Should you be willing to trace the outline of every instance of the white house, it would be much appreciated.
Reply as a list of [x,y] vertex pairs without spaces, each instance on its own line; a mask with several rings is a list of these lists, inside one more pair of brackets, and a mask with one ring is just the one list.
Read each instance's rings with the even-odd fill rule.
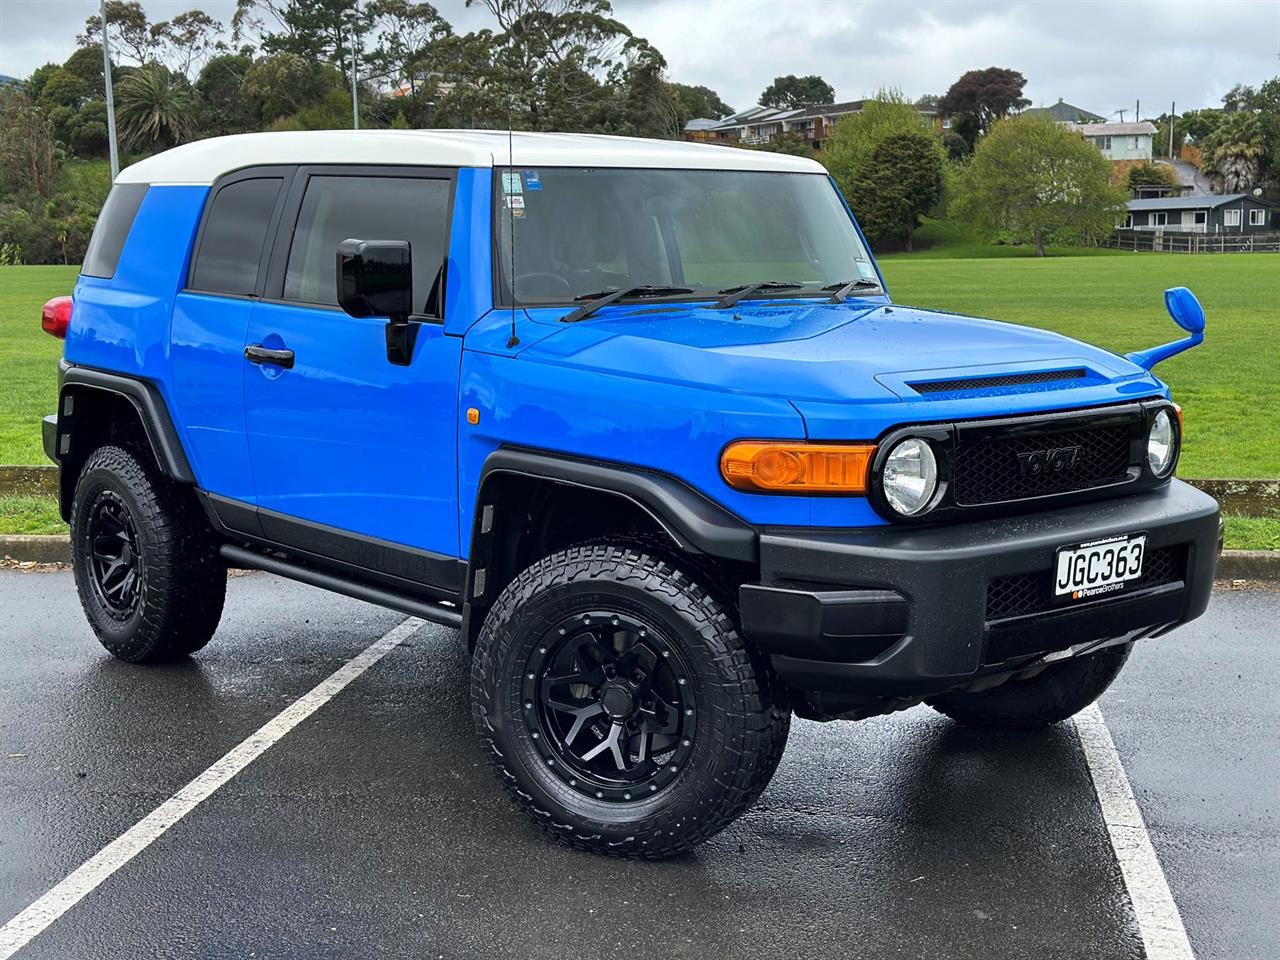
[[1158,129],[1148,121],[1131,123],[1066,123],[1068,128],[1078,131],[1095,144],[1106,158],[1113,161],[1151,161],[1153,154],[1153,141]]

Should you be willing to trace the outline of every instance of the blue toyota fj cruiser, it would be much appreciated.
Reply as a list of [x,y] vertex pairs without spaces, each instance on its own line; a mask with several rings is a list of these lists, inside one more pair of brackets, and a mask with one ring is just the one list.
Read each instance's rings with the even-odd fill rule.
[[1217,504],[1174,477],[1182,420],[1152,365],[1202,339],[1203,313],[1186,289],[1166,292],[1168,307],[1189,338],[1123,357],[1043,330],[895,305],[848,208],[820,165],[805,159],[711,146],[574,135],[394,131],[257,134],[190,143],[136,164],[119,176],[100,218],[73,295],[46,305],[43,326],[66,340],[58,412],[44,421],[46,451],[60,466],[61,511],[71,525],[77,589],[93,629],[112,655],[138,663],[186,655],[208,643],[222,614],[227,566],[259,568],[458,628],[473,651],[474,722],[508,791],[553,836],[584,849],[656,858],[684,851],[725,827],[761,794],[782,755],[792,712],[809,720],[859,719],[925,702],[963,723],[1023,728],[1062,721],[1094,700],[1116,676],[1136,640],[1160,635],[1205,611],[1221,539]]

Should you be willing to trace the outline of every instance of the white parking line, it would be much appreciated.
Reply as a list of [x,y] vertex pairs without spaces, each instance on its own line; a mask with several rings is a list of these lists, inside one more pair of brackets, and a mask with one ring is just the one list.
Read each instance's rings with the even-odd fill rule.
[[1111,736],[1099,707],[1095,704],[1077,714],[1074,721],[1092,778],[1104,821],[1134,910],[1148,960],[1194,960],[1194,955],[1178,909],[1175,903]]
[[256,731],[131,828],[100,851],[0,928],[0,960],[7,960],[160,836],[368,669],[425,624],[423,620],[411,617],[396,626]]

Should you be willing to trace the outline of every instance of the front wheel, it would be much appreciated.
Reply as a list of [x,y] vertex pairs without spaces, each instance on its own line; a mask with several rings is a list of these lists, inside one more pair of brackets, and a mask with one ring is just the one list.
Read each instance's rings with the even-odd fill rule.
[[938,711],[962,724],[977,727],[1012,729],[1032,729],[1044,727],[1069,718],[1096,700],[1113,682],[1128,658],[1132,644],[1122,644],[1047,667],[1033,676],[1023,679],[1012,679],[998,686],[982,691],[960,691],[937,696],[926,701]]
[[509,793],[553,838],[578,848],[621,856],[657,859],[682,853],[719,832],[752,804],[769,782],[786,744],[790,715],[768,663],[744,643],[727,604],[714,597],[651,546],[583,545],[552,554],[523,572],[503,592],[489,614],[477,642],[472,673],[472,701],[476,726]]

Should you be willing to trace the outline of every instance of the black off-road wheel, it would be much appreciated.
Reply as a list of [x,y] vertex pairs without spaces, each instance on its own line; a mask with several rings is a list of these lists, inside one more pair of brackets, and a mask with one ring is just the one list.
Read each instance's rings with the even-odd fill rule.
[[1096,653],[1051,665],[1033,676],[1023,679],[1012,679],[988,690],[973,692],[953,692],[926,700],[934,709],[967,726],[1001,729],[1038,729],[1066,720],[1095,701],[1112,683],[1127,660],[1133,644],[1123,644],[1104,649]]
[[78,479],[72,507],[71,538],[76,584],[88,621],[104,648],[117,658],[134,663],[159,662],[183,657],[203,647],[211,639],[220,619],[226,590],[226,572],[205,518],[189,490],[164,478],[147,456],[119,446],[103,446],[90,455]]
[[791,712],[767,661],[745,643],[737,628],[731,599],[714,596],[680,569],[680,563],[645,544],[589,544],[557,552],[522,572],[502,593],[483,624],[472,664],[473,717],[501,781],[516,802],[557,841],[589,851],[634,858],[660,859],[684,853],[726,827],[755,801],[770,781],[786,743]]

